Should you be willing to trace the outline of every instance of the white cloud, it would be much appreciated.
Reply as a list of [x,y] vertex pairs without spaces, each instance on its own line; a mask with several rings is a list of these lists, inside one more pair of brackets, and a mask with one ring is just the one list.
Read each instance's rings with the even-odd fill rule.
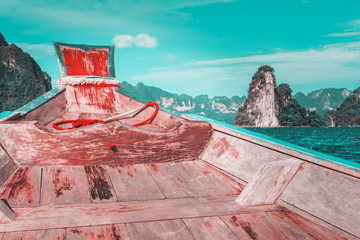
[[360,36],[360,32],[345,32],[341,33],[333,33],[325,35],[325,36],[330,37],[349,37]]
[[147,34],[140,34],[135,37],[135,44],[137,47],[146,48],[154,48],[158,46],[157,38],[155,37],[150,36]]
[[173,54],[169,54],[167,55],[163,58],[169,62],[174,62],[174,61],[177,57],[177,56]]
[[113,42],[117,48],[125,48],[133,46],[135,44],[136,47],[143,48],[154,48],[158,46],[157,38],[151,36],[147,34],[139,34],[135,37],[134,37],[130,35],[115,35],[113,39]]
[[188,94],[200,94],[205,92],[211,95],[228,95],[226,96],[246,94],[252,76],[260,65],[268,64],[274,67],[278,83],[288,83],[295,92],[306,88],[311,90],[311,86],[332,87],[347,87],[352,88],[359,85],[360,75],[360,70],[359,66],[360,58],[360,42],[349,42],[351,43],[330,44],[324,45],[317,48],[313,48],[300,51],[279,51],[269,54],[261,54],[243,57],[233,58],[227,58],[203,61],[197,61],[161,68],[151,68],[148,74],[133,76],[132,79],[141,81],[149,85],[155,85],[161,82],[161,86],[165,86],[169,90],[176,92],[178,91],[175,86],[186,84],[190,86]]
[[113,42],[117,48],[124,48],[131,47],[134,41],[134,37],[129,35],[115,35],[113,39]]

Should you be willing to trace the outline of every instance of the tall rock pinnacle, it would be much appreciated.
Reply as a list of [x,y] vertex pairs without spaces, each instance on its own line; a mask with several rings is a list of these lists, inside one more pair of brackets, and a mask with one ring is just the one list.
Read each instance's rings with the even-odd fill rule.
[[244,126],[264,127],[293,126],[324,126],[325,124],[321,116],[320,116],[315,112],[308,112],[305,108],[300,106],[296,100],[291,95],[292,90],[290,88],[288,84],[281,84],[277,88],[275,82],[274,69],[267,65],[259,67],[257,72],[254,75],[251,82],[248,93],[248,97],[246,101],[239,109],[235,119],[235,125]]
[[261,127],[275,127],[279,126],[279,121],[277,117],[277,110],[275,99],[275,77],[273,73],[274,69],[268,65],[264,65],[259,67],[258,71],[253,76],[248,93],[248,97],[245,103],[240,107],[235,123],[237,125],[245,125]]

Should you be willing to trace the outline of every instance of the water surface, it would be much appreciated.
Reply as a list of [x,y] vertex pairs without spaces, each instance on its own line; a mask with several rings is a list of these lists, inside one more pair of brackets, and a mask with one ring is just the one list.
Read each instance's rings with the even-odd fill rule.
[[320,128],[310,127],[298,127],[294,128],[246,128],[249,130],[278,139],[285,141],[317,151],[338,157],[360,163],[360,127],[324,127]]

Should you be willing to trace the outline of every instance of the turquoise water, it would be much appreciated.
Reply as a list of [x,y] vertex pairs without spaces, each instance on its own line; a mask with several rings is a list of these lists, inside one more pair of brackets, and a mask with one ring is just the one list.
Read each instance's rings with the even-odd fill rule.
[[341,158],[360,163],[360,127],[326,127],[322,128],[246,128],[249,130],[278,139],[311,149],[315,151],[321,152]]

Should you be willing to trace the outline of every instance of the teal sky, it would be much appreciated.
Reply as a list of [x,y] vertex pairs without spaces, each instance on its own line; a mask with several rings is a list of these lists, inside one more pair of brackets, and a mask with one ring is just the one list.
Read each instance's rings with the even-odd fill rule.
[[268,64],[275,68],[277,83],[288,83],[295,94],[298,90],[307,93],[315,89],[331,87],[337,88],[344,87],[352,90],[360,86],[360,0],[327,1],[323,0],[244,0],[240,1],[222,0],[176,0],[160,1],[142,0],[138,1],[108,0],[89,1],[24,0],[0,1],[0,31],[9,43],[15,43],[34,57],[44,71],[48,72],[55,83],[59,78],[59,72],[51,41],[100,45],[115,44],[115,66],[117,79],[126,81],[134,85],[138,82],[159,87],[167,91],[192,95],[207,94],[211,96],[221,96],[246,95],[251,78],[260,65]]

